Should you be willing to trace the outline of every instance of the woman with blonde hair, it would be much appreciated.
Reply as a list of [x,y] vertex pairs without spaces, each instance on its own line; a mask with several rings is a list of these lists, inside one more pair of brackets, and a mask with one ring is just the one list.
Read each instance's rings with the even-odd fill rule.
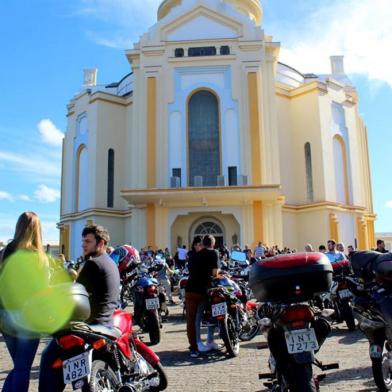
[[[39,336],[29,331],[14,323],[20,310],[14,307],[3,309],[0,301],[1,322],[0,326],[6,345],[12,359],[14,367],[8,375],[4,383],[2,392],[27,392],[29,387],[29,381],[31,368],[39,343]],[[43,249],[41,224],[37,215],[33,212],[24,212],[20,216],[17,222],[13,240],[0,252],[0,272],[4,272],[7,261],[12,259],[13,263],[17,258],[17,252],[21,251],[28,255],[31,251],[31,262],[37,263],[37,269],[47,269],[48,261]],[[16,281],[12,283],[16,286],[24,284]]]

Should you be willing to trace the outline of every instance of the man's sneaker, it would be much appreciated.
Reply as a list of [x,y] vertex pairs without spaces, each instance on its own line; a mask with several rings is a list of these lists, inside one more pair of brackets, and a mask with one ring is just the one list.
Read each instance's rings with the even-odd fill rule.
[[195,350],[191,350],[190,355],[191,358],[198,358],[200,355],[199,351]]
[[211,350],[207,345],[202,342],[198,342],[197,344],[198,348],[198,350],[200,353],[207,352]]
[[208,349],[208,351],[213,350],[219,350],[219,345],[217,343],[213,342],[209,343],[211,342],[207,342],[206,345],[206,346]]

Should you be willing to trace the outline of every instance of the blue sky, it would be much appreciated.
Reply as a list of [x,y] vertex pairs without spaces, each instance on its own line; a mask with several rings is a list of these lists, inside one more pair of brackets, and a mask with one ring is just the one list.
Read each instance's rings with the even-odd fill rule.
[[[83,67],[98,67],[98,83],[102,84],[116,81],[129,72],[129,65],[123,53],[155,22],[159,0],[15,0],[2,3],[0,15],[0,83],[2,91],[0,98],[0,242],[12,237],[17,216],[24,210],[34,210],[41,216],[44,228],[44,242],[58,242],[56,226],[59,218],[59,202],[61,159],[61,135],[66,129],[66,104],[81,87]],[[360,111],[368,127],[375,211],[378,215],[376,231],[392,231],[392,184],[389,177],[392,166],[389,156],[392,145],[392,51],[392,10],[389,0],[345,0],[263,0],[264,16],[263,27],[266,33],[282,43],[281,60],[304,72],[329,73],[329,55],[345,54],[346,72],[354,82],[360,94]]]

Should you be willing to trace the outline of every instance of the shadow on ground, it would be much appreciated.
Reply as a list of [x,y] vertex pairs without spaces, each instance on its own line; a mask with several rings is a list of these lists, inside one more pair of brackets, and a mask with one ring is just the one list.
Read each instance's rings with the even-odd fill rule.
[[164,351],[156,352],[159,356],[164,367],[177,367],[190,366],[205,365],[210,363],[214,363],[231,359],[224,351],[215,351],[201,354],[198,358],[191,358],[189,355],[189,350],[183,351],[175,351],[177,352],[169,351]]

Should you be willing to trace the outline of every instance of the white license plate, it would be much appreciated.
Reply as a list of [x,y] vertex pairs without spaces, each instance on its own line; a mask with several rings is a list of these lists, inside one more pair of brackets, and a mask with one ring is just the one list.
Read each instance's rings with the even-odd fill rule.
[[227,312],[227,304],[224,302],[216,304],[214,304],[212,306],[212,316],[215,317],[225,315]]
[[342,290],[338,291],[339,296],[341,299],[346,298],[348,298],[352,296],[351,292],[347,289]]
[[289,354],[293,354],[316,350],[319,348],[315,332],[313,328],[307,329],[294,330],[285,332],[286,343],[288,350]]
[[148,310],[159,309],[160,305],[158,296],[154,298],[152,298],[146,299],[146,309]]
[[71,358],[63,362],[63,378],[65,384],[69,384],[73,382],[88,376],[91,371],[91,367],[89,351],[82,354]]

